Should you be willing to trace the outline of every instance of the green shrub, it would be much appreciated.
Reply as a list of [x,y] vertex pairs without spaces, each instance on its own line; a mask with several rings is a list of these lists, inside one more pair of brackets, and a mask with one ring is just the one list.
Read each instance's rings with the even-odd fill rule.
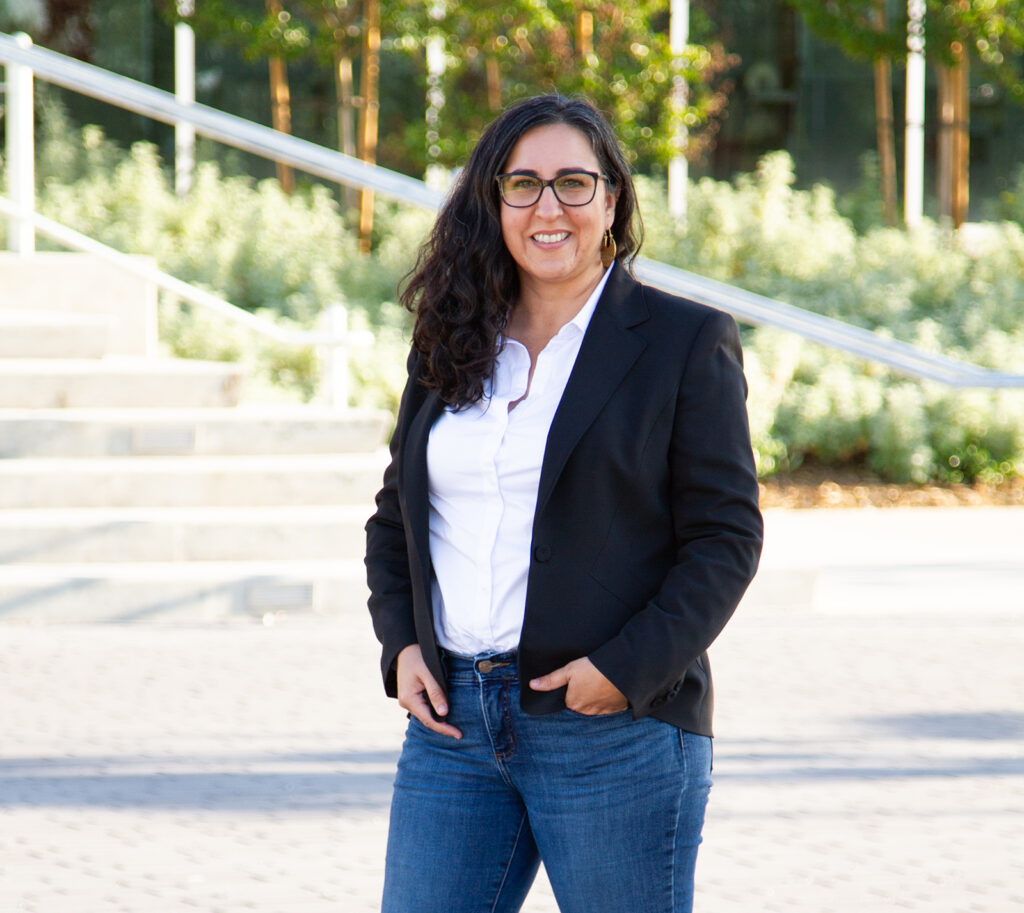
[[[153,147],[138,143],[126,156],[93,127],[71,131],[58,107],[43,105],[39,166],[41,212],[125,251],[152,254],[166,271],[291,326],[313,326],[327,303],[346,301],[353,328],[373,330],[376,346],[350,355],[354,398],[359,404],[394,409],[403,385],[411,318],[396,302],[396,291],[432,221],[432,214],[380,200],[376,207],[375,254],[359,256],[355,237],[327,188],[313,183],[286,197],[275,182],[223,176],[210,163],[198,167],[193,191],[179,199]],[[1002,201],[1005,220],[955,234],[928,222],[913,233],[878,225],[867,189],[839,208],[829,188],[795,189],[792,163],[786,153],[772,153],[733,184],[704,179],[691,185],[685,226],[668,216],[664,183],[641,177],[637,183],[646,230],[645,255],[968,362],[1012,373],[1024,370],[1024,202],[1024,172]],[[761,475],[797,467],[804,461],[863,464],[891,480],[994,481],[1024,473],[1024,391],[964,391],[904,378],[886,368],[770,328],[743,328],[752,436]],[[162,339],[178,355],[244,361],[264,394],[309,400],[320,379],[316,352],[267,343],[204,312],[164,302],[161,315]]]
[[[676,226],[666,214],[664,186],[655,181],[639,181],[650,256],[936,352],[996,370],[1024,371],[1024,231],[1018,222],[1006,221],[957,235],[929,222],[913,233],[875,225],[861,234],[840,214],[828,189],[794,190],[792,164],[786,152],[766,155],[756,172],[729,184],[702,179],[690,188],[686,227]],[[797,467],[804,461],[864,463],[884,477],[897,481],[999,479],[1024,471],[1024,391],[959,391],[935,384],[912,382],[878,365],[762,328],[744,331],[752,435],[761,474]]]
[[140,143],[111,171],[97,170],[69,185],[47,180],[39,194],[40,212],[127,253],[151,253],[163,269],[186,281],[212,289],[247,311],[267,307],[307,325],[315,319],[324,303],[344,296],[344,266],[358,258],[354,239],[346,231],[326,188],[317,186],[288,198],[273,179],[256,184],[245,178],[221,178],[214,164],[199,165],[192,191],[182,199],[175,195],[153,145]]
[[[159,306],[160,343],[168,354],[177,357],[242,363],[246,370],[246,396],[264,402],[282,401],[309,402],[317,394],[322,372],[321,358],[315,347],[287,345],[267,338],[226,320],[204,309],[164,299]],[[298,325],[277,314],[260,309],[256,314],[275,323],[297,329]]]
[[990,207],[992,211],[992,219],[1015,221],[1024,225],[1024,165],[1018,169],[1013,185],[1001,193],[995,205]]
[[[219,295],[238,306],[284,325],[313,328],[327,304],[346,303],[352,328],[373,328],[378,339],[375,358],[365,351],[352,352],[353,394],[361,403],[396,406],[410,325],[409,315],[393,304],[399,279],[410,268],[416,250],[430,223],[429,213],[404,211],[389,203],[378,204],[379,243],[373,257],[360,256],[356,240],[326,186],[311,183],[288,197],[274,180],[256,182],[246,177],[222,177],[214,163],[198,165],[192,190],[181,199],[175,194],[170,174],[152,145],[138,142],[127,152],[118,149],[96,126],[73,130],[60,107],[40,94],[40,142],[37,160],[38,208],[41,213],[124,252],[151,255],[165,272]],[[316,351],[271,342],[206,311],[167,301],[161,303],[160,336],[166,349],[177,356],[245,362],[251,379],[246,389],[262,398],[310,399],[319,383],[320,366]],[[40,236],[39,249],[60,249]],[[384,368],[383,361],[394,361],[398,368]]]

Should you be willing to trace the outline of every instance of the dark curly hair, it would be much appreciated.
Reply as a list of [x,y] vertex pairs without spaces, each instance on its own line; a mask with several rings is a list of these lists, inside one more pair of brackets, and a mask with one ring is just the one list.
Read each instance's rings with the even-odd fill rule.
[[617,199],[612,232],[617,244],[617,259],[629,270],[642,242],[642,230],[630,170],[613,131],[599,111],[588,101],[551,94],[528,99],[508,109],[487,127],[456,180],[412,271],[405,279],[399,300],[416,315],[412,343],[421,358],[421,383],[437,391],[444,402],[459,409],[482,399],[485,381],[493,372],[500,337],[519,295],[519,279],[516,264],[506,248],[500,224],[500,198],[495,176],[500,173],[515,144],[530,129],[551,124],[571,125],[587,137]]

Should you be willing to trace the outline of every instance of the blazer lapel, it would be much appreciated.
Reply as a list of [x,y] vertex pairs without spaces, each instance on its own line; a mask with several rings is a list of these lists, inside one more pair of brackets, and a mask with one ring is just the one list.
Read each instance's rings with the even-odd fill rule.
[[576,361],[550,429],[541,470],[536,511],[541,512],[571,452],[646,346],[646,342],[630,328],[646,320],[648,313],[641,285],[629,276],[621,265],[616,265],[595,310],[585,335]]
[[403,477],[401,489],[405,496],[405,508],[417,558],[411,565],[422,569],[424,576],[421,582],[429,596],[430,563],[429,558],[429,485],[427,457],[427,449],[430,430],[443,411],[445,405],[435,391],[430,391],[410,424],[403,443],[402,466]]

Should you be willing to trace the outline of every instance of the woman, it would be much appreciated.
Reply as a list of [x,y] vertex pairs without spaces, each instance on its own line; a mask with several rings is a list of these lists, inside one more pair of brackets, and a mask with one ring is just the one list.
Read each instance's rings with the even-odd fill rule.
[[694,867],[710,782],[712,691],[706,649],[725,625],[756,569],[762,531],[749,435],[738,332],[730,316],[637,284],[628,271],[640,243],[635,196],[627,165],[608,124],[587,102],[543,95],[509,109],[486,130],[453,188],[402,296],[416,314],[409,373],[376,512],[367,524],[369,605],[382,653],[384,687],[410,715],[392,802],[383,913],[510,913],[520,908],[542,859],[562,913],[678,913],[691,910]]

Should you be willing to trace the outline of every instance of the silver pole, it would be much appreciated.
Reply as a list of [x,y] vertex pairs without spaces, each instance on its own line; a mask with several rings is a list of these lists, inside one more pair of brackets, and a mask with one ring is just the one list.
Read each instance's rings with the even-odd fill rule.
[[[35,251],[35,235],[32,219],[34,211],[35,179],[34,173],[33,74],[30,66],[8,62],[6,66],[7,99],[6,152],[9,196],[18,214],[9,217],[8,248],[12,252],[30,257]],[[32,39],[24,32],[13,36],[19,47],[28,50],[32,45]]]
[[[676,116],[680,119],[673,138],[678,153],[668,163],[668,184],[669,212],[679,221],[686,220],[688,164],[684,151],[688,142],[688,129],[682,118],[688,105],[688,87],[685,77],[680,73],[674,77],[670,103]],[[673,55],[681,55],[687,46],[689,38],[689,0],[671,0],[670,11],[670,49]]]
[[925,0],[908,0],[906,99],[904,202],[904,216],[906,225],[911,228],[919,225],[923,217],[924,155],[925,81],[925,32],[924,28]]
[[[180,103],[190,105],[195,102],[195,37],[192,27],[184,22],[178,22],[175,27],[175,98]],[[195,160],[195,126],[179,120],[175,124],[175,191],[180,196],[184,196],[192,188]],[[178,2],[179,15],[191,15],[193,8],[192,2]]]
[[[424,42],[427,70],[426,115],[427,131],[426,135],[428,163],[424,181],[433,188],[444,191],[449,183],[448,169],[437,163],[440,152],[440,115],[446,101],[442,82],[446,68],[444,39],[439,31],[429,32]],[[428,7],[428,14],[432,20],[439,21],[445,16],[446,0],[436,0]]]

